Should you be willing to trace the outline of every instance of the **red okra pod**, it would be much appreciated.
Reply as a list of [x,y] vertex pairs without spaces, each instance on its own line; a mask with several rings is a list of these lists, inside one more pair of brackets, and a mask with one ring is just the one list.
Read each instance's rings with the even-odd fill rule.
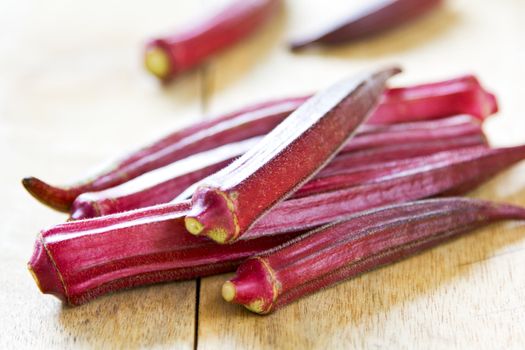
[[380,104],[374,113],[374,117],[382,123],[394,123],[408,121],[435,119],[453,115],[466,114],[476,117],[481,120],[498,111],[498,106],[496,98],[493,94],[484,90],[477,78],[472,75],[466,75],[445,81],[419,85],[419,89],[401,88],[388,89],[383,96]]
[[[123,184],[102,191],[82,193],[73,203],[71,213],[71,219],[83,219],[125,211],[169,202],[183,191],[190,195],[178,199],[188,199],[196,188],[196,184],[190,188],[194,183],[219,170],[228,164],[236,157],[241,155],[250,149],[256,143],[259,138],[254,138],[220,147],[216,149],[200,153],[142,175]],[[358,134],[346,144],[335,159],[315,177],[322,177],[336,170],[348,171],[356,167],[355,160],[342,154],[362,149],[368,149],[389,144],[402,142],[407,149],[411,144],[418,146],[422,142],[443,141],[450,140],[453,149],[458,137],[478,135],[480,143],[483,139],[483,133],[479,123],[473,123],[471,117],[459,116],[432,121],[398,124],[375,128]],[[367,178],[373,178],[376,174],[372,171]],[[308,186],[308,193],[312,194],[317,192],[311,192],[313,188]],[[406,131],[402,128],[406,124]],[[326,178],[321,181],[326,183]],[[344,178],[349,179],[347,174]],[[334,166],[330,167],[333,162]]]
[[189,207],[189,202],[157,206],[135,211],[88,220],[67,222],[42,231],[36,242],[34,252],[28,264],[38,286],[43,293],[54,295],[70,305],[78,305],[103,294],[133,287],[163,282],[184,280],[232,271],[247,257],[283,243],[299,234],[295,233],[272,236],[259,237],[251,240],[244,240],[232,245],[220,246],[202,237],[194,237],[185,231],[183,218]]
[[[164,166],[193,154],[252,137],[266,134],[303,103],[309,97],[298,97],[271,101],[254,105],[209,121],[201,122],[170,134],[150,145],[140,149],[119,160],[113,162],[104,170],[79,183],[64,187],[52,186],[34,177],[24,178],[23,186],[36,198],[43,203],[57,210],[68,212],[75,198],[82,193],[102,190],[116,186],[147,172]],[[407,122],[415,120],[440,118],[458,114],[469,114],[482,120],[497,110],[496,98],[484,90],[474,76],[466,76],[434,83],[417,85],[411,87],[392,89],[393,93],[385,92],[379,106],[368,120],[368,124]],[[362,130],[370,129],[369,125]]]
[[365,38],[371,36],[400,25],[425,14],[439,5],[443,1],[439,0],[375,0],[369,3],[363,8],[353,13],[334,24],[329,25],[321,31],[293,41],[290,45],[293,50],[298,50],[308,46],[316,44],[329,45],[337,45]]
[[164,167],[156,169],[117,186],[100,191],[83,193],[76,198],[72,205],[71,218],[75,220],[100,216],[169,202],[187,188],[196,182],[228,165],[234,158],[243,154],[259,141],[260,136],[242,141],[225,145],[211,150],[196,154],[170,164]]
[[[435,119],[427,119],[419,120],[414,117],[406,118],[406,120],[402,120],[395,123],[389,123],[375,124],[368,120],[366,124],[362,125],[358,130],[359,135],[364,135],[382,132],[403,132],[423,130],[447,128],[476,122],[480,125],[483,121],[473,117],[467,114],[462,114],[449,116],[445,116]],[[377,110],[372,114],[371,118],[373,118]],[[378,107],[379,109],[382,103]],[[388,91],[392,89],[387,89]]]
[[145,55],[145,66],[153,74],[164,81],[168,81],[182,73],[199,65],[211,56],[229,47],[248,36],[272,18],[280,6],[281,0],[234,0],[232,4],[222,10],[214,16],[203,21],[186,30],[167,37],[153,40],[147,44]]
[[[419,142],[425,142],[450,139],[472,135],[483,135],[481,124],[475,122],[470,116],[457,116],[434,121],[424,121],[409,123],[394,124],[378,128],[374,131],[371,130],[364,133],[358,132],[356,136],[344,145],[340,153],[344,153],[361,150],[368,150],[383,146],[389,146],[399,144],[407,144]],[[406,129],[402,126],[406,125]]]
[[378,102],[387,80],[393,75],[399,72],[399,68],[391,68],[370,74],[366,74],[342,81],[319,93],[307,101],[260,141],[256,146],[222,170],[204,180],[192,196],[192,208],[185,220],[187,230],[193,234],[207,236],[219,243],[230,243],[236,240],[250,228],[256,220],[299,187],[331,160],[369,115]]
[[370,270],[392,263],[493,222],[503,220],[525,220],[525,208],[473,199],[459,198],[442,198],[400,204],[358,213],[343,220],[322,227],[248,260],[239,267],[234,278],[224,283],[222,293],[224,300],[242,305],[256,313],[265,314],[305,296]]
[[487,142],[484,135],[473,135],[447,140],[440,140],[425,142],[417,142],[413,143],[379,147],[369,150],[364,150],[343,154],[336,158],[329,165],[332,170],[340,169],[345,169],[348,164],[352,163],[354,167],[370,164],[416,157],[431,154],[442,151],[480,146],[486,146]]
[[304,197],[288,199],[266,214],[249,232],[249,236],[258,236],[263,233],[272,234],[276,232],[305,230],[329,223],[351,213],[395,203],[417,200],[448,193],[458,194],[465,190],[469,190],[489,179],[501,171],[520,161],[525,159],[525,145],[513,147],[495,149],[477,148],[467,149],[457,152],[450,152],[449,156],[435,155],[431,156],[425,161],[420,161],[412,166],[406,166],[405,170],[387,174],[378,181],[373,181],[350,187]]
[[[419,157],[407,158],[379,163],[374,163],[358,166],[350,166],[344,169],[340,169],[339,166],[330,168],[330,164],[325,168],[315,177],[306,183],[291,196],[291,198],[299,198],[337,190],[371,183],[375,183],[409,174],[417,173],[434,169],[444,164],[449,165],[486,154],[487,148],[484,146],[475,146],[449,151],[439,152]],[[477,187],[477,185],[473,185],[472,188]]]

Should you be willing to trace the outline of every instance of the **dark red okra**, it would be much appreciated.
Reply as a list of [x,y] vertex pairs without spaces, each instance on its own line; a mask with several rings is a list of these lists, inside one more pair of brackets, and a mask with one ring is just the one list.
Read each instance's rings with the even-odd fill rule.
[[200,22],[188,29],[170,36],[150,41],[146,46],[145,59],[145,66],[153,74],[163,81],[169,81],[184,72],[194,68],[202,63],[211,56],[229,47],[250,35],[275,15],[282,0],[236,0],[228,6],[215,15]]
[[443,166],[453,166],[464,161],[469,161],[475,158],[480,159],[489,152],[485,146],[482,145],[440,152],[413,158],[406,158],[378,163],[372,163],[359,166],[354,166],[341,169],[338,163],[332,167],[329,165],[315,177],[306,183],[291,196],[291,198],[299,198],[332,191],[373,183],[379,183],[383,181],[433,170]]
[[399,72],[399,68],[390,68],[373,73],[361,75],[342,81],[319,93],[307,101],[260,141],[255,147],[225,168],[204,180],[192,196],[192,208],[185,219],[187,230],[193,234],[207,236],[221,244],[233,242],[243,235],[262,215],[293,192],[331,160],[369,115],[378,102],[387,80],[393,75]]
[[444,198],[405,203],[358,213],[343,220],[329,224],[252,258],[240,265],[234,278],[224,283],[222,290],[223,298],[227,301],[240,304],[256,313],[265,314],[305,296],[370,270],[392,263],[493,222],[503,220],[525,220],[525,208],[473,199],[459,198]]
[[71,210],[71,205],[77,196],[85,192],[99,191],[119,185],[145,173],[172,163],[197,153],[213,149],[229,143],[240,141],[268,133],[303,102],[304,98],[298,98],[276,100],[248,107],[241,110],[212,120],[199,123],[170,134],[156,142],[114,162],[107,168],[96,175],[76,184],[64,187],[52,186],[34,177],[25,178],[22,182],[27,191],[41,202],[57,210],[67,212]]
[[350,187],[303,197],[289,199],[281,203],[267,214],[249,231],[249,235],[271,234],[276,232],[305,230],[329,223],[351,213],[385,205],[422,199],[445,194],[461,194],[478,186],[503,170],[525,159],[525,145],[507,148],[491,149],[477,147],[459,152],[451,152],[447,155],[432,155],[427,159],[413,167],[407,166],[405,171],[395,172],[386,175],[378,181],[373,181]]
[[319,32],[299,39],[293,40],[290,46],[293,50],[298,50],[315,44],[330,45],[335,45],[342,44],[371,36],[382,32],[388,29],[404,24],[413,19],[420,17],[436,7],[444,1],[440,0],[374,0],[367,3],[365,7],[351,14],[337,23],[330,24],[325,28]]

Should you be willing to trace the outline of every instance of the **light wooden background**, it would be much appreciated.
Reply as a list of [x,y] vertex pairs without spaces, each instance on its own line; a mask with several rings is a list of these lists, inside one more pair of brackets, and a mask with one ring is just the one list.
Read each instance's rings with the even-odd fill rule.
[[[298,94],[319,89],[353,72],[393,62],[403,64],[406,72],[395,83],[414,83],[474,72],[499,95],[502,113],[485,124],[487,133],[496,145],[525,143],[525,39],[525,2],[521,0],[449,0],[443,9],[418,22],[369,41],[324,51],[311,51],[295,55],[285,50],[285,38],[310,29],[364,1],[286,1],[286,8],[273,25],[194,72],[185,75],[168,88],[163,88],[141,68],[141,45],[144,39],[184,24],[228,2],[219,0],[179,1],[157,0],[137,2],[114,1],[4,0],[0,3],[0,152],[2,168],[0,172],[0,348],[135,348],[139,347],[216,349],[221,348],[355,348],[496,349],[523,348],[525,341],[525,223],[507,223],[495,225],[395,265],[372,272],[305,299],[267,317],[255,316],[238,307],[226,304],[220,299],[219,286],[228,276],[154,286],[110,295],[78,308],[65,308],[53,297],[40,294],[25,267],[38,229],[63,221],[65,217],[38,204],[24,192],[18,181],[25,175],[36,175],[58,184],[80,175],[88,168],[192,120],[267,98]],[[521,164],[482,187],[473,196],[525,205],[525,164]]]

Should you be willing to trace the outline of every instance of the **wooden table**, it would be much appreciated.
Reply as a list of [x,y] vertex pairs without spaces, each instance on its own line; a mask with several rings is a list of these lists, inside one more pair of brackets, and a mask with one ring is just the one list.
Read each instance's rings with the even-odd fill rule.
[[[39,204],[24,191],[18,181],[25,175],[36,175],[60,185],[88,168],[190,121],[264,99],[314,91],[361,69],[397,62],[407,70],[394,83],[414,83],[474,72],[500,96],[501,114],[486,123],[486,130],[495,145],[525,143],[525,68],[525,2],[518,0],[487,1],[465,0],[448,1],[445,7],[420,21],[368,41],[334,49],[293,54],[286,49],[285,39],[299,32],[311,29],[350,6],[357,6],[364,1],[286,1],[286,9],[275,22],[247,41],[210,62],[207,66],[183,76],[169,88],[163,88],[141,68],[141,45],[144,39],[185,23],[222,5],[227,1],[84,1],[3,1],[0,9],[0,152],[3,165],[0,175],[1,250],[0,279],[0,348],[141,347],[214,349],[219,348],[459,348],[522,348],[525,341],[525,224],[503,222],[397,264],[367,274],[297,302],[271,316],[261,317],[221,301],[219,287],[228,276],[154,286],[109,295],[78,308],[63,307],[54,297],[41,295],[25,267],[38,229],[63,221],[66,217]],[[477,190],[473,196],[525,205],[525,163],[520,164]]]

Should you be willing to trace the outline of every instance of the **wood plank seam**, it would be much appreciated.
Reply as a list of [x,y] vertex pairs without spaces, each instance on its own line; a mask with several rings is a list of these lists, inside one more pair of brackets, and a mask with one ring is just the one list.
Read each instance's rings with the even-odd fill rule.
[[[200,99],[201,115],[201,119],[206,119],[207,117],[208,103],[210,92],[208,88],[208,83],[207,76],[209,72],[208,65],[207,63],[200,67],[198,72],[200,79]],[[195,290],[195,303],[194,330],[194,334],[193,349],[198,350],[199,324],[200,300],[201,278],[197,278],[195,281],[196,285]]]

